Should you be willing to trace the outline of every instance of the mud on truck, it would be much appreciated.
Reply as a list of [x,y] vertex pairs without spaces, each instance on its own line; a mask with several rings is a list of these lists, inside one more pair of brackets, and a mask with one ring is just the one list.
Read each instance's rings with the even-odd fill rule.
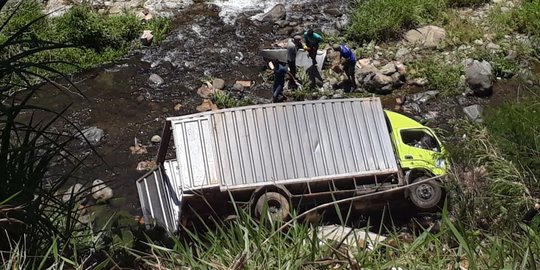
[[[401,193],[419,208],[428,209],[439,205],[443,193],[439,180],[430,178],[443,175],[446,171],[445,151],[440,141],[432,130],[403,115],[383,109],[379,98],[346,99],[277,103],[233,108],[167,118],[162,141],[157,158],[157,167],[136,181],[142,211],[147,224],[158,224],[173,232],[197,219],[214,217],[222,218],[234,213],[234,204],[245,208],[258,217],[268,211],[272,218],[286,220],[292,211],[302,212],[322,204],[346,198],[388,190],[396,189],[407,190]],[[165,160],[171,138],[174,142],[175,159]],[[360,200],[352,203],[356,209],[363,209],[367,205]]]

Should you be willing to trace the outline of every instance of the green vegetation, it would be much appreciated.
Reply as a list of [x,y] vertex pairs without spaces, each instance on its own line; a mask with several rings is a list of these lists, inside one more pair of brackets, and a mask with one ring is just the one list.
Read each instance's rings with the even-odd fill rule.
[[216,105],[220,108],[231,108],[235,107],[252,105],[253,101],[249,98],[245,97],[241,99],[240,100],[233,97],[232,97],[231,93],[223,91],[217,91],[213,96],[213,100]]
[[515,31],[532,36],[540,36],[540,0],[529,0],[521,2],[521,5],[507,12],[503,12],[500,7],[497,7],[492,10],[489,17],[495,28],[504,33],[511,33]]
[[379,41],[397,37],[401,33],[403,29],[408,29],[434,20],[440,13],[445,11],[447,3],[443,0],[412,0],[408,1],[392,0],[363,0],[357,2],[352,14],[352,21],[348,33],[351,38],[360,41],[378,40]]
[[461,81],[461,71],[462,67],[459,65],[454,65],[446,63],[442,60],[434,59],[431,58],[411,63],[412,68],[411,75],[417,77],[426,78],[428,81],[428,88],[440,91],[442,96],[450,96],[462,93],[464,86]]
[[[60,71],[68,73],[74,72],[82,68],[88,68],[112,61],[125,55],[135,48],[139,46],[138,38],[144,29],[153,30],[154,40],[158,42],[163,39],[165,34],[169,29],[169,20],[164,18],[155,18],[145,24],[133,14],[128,13],[114,16],[101,15],[89,7],[78,5],[69,10],[64,16],[57,18],[45,18],[35,23],[25,32],[25,36],[34,36],[39,39],[53,41],[64,44],[69,44],[68,48],[62,48],[39,53],[30,57],[34,61],[41,61],[47,59],[53,59],[66,62],[53,65]],[[22,1],[20,7],[11,5],[5,7],[0,17],[4,21],[14,9],[18,9],[14,16],[0,33],[0,41],[6,40],[12,34],[31,21],[43,16],[42,6],[35,1]],[[10,50],[4,51],[0,57],[5,57],[10,53],[14,53],[24,48],[12,46]]]

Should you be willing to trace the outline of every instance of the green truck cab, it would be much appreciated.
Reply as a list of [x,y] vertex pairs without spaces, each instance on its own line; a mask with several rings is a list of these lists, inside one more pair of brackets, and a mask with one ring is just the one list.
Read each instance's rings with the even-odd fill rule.
[[[441,142],[431,129],[405,116],[391,111],[385,110],[386,119],[395,153],[401,168],[404,174],[405,183],[409,184],[430,178],[431,177],[444,175],[447,170],[447,161],[445,158],[445,150]],[[439,181],[427,181],[423,183],[410,187],[408,196],[416,205],[421,207],[425,204],[426,208],[441,200],[442,192]]]

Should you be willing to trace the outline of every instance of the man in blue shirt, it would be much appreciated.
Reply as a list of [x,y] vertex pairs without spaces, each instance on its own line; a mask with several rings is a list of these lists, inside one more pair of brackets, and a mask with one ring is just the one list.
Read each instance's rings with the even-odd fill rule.
[[343,69],[347,77],[351,84],[351,89],[348,91],[352,92],[356,89],[355,74],[355,67],[357,59],[352,50],[349,48],[344,44],[338,45],[340,44],[336,44],[332,46],[334,51],[339,51],[340,53],[340,58],[342,59]]
[[278,60],[274,59],[272,63],[274,67],[273,72],[274,70],[274,81],[273,88],[272,92],[273,102],[280,102],[284,100],[285,98],[283,94],[283,91],[285,83],[285,75],[289,73],[287,67],[283,66],[285,65],[280,64]]
[[313,31],[314,30],[310,29],[304,33],[305,48],[304,48],[308,53],[309,57],[313,60],[313,66],[317,64],[316,58],[319,45],[323,40],[321,36]]

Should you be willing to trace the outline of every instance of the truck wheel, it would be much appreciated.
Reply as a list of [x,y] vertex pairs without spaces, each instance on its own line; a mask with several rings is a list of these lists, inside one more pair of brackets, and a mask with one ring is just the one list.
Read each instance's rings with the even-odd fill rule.
[[[429,209],[437,206],[441,199],[442,195],[442,190],[440,185],[436,180],[431,180],[410,187],[409,190],[410,200],[418,207],[424,209]],[[420,181],[430,178],[426,176],[422,176],[414,179],[413,184]]]
[[285,196],[279,193],[275,192],[267,192],[262,194],[257,201],[255,208],[256,213],[260,218],[264,213],[265,209],[267,209],[269,214],[273,221],[283,221],[287,219],[289,215],[290,206],[289,202]]

